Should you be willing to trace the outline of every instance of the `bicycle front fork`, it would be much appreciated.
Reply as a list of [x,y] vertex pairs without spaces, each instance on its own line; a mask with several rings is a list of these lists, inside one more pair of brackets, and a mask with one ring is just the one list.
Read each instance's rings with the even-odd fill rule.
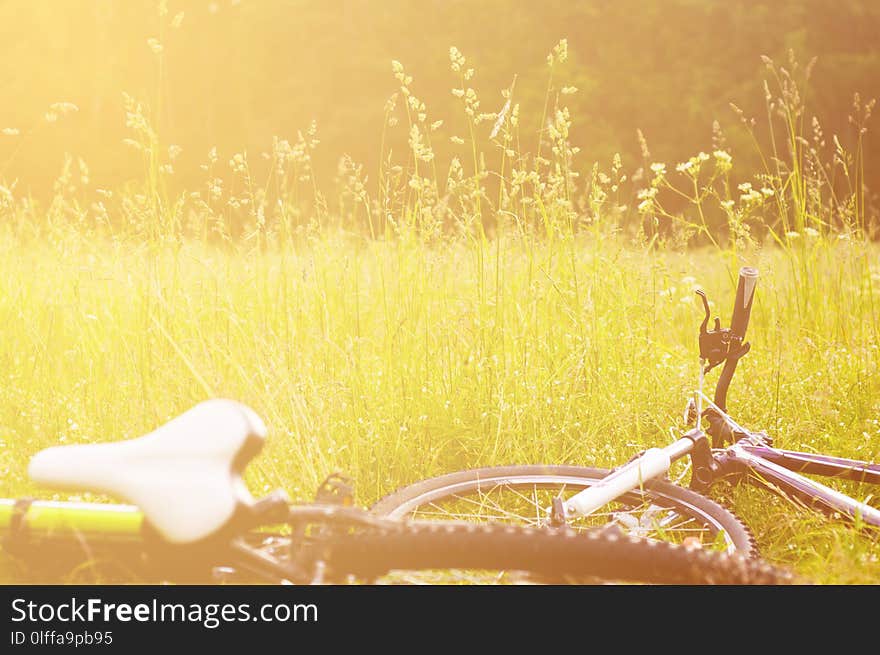
[[572,519],[588,515],[626,493],[642,486],[648,481],[666,474],[674,461],[692,453],[700,442],[705,442],[705,434],[698,430],[693,430],[665,448],[650,448],[626,464],[612,471],[608,476],[563,502],[565,519]]

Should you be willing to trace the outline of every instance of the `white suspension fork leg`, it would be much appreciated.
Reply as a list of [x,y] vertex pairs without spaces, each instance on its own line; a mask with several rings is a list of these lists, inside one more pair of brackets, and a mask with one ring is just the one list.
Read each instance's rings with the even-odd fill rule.
[[636,459],[616,470],[595,484],[568,499],[564,504],[566,518],[574,518],[590,514],[606,504],[652,479],[664,475],[669,469],[672,462],[685,455],[693,449],[694,441],[685,437],[664,448],[650,448]]

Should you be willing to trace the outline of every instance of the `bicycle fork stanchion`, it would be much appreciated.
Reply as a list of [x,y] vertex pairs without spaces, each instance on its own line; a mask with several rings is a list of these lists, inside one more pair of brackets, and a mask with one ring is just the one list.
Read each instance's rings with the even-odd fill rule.
[[573,496],[564,502],[565,518],[570,519],[587,515],[624,494],[639,487],[651,479],[665,475],[674,461],[689,454],[695,448],[695,440],[687,435],[665,448],[650,448],[632,461],[622,466],[592,486]]

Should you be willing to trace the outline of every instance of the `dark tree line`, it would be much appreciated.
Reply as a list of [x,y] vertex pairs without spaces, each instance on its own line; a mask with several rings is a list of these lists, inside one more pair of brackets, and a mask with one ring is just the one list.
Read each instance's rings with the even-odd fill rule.
[[[269,148],[273,134],[292,139],[314,119],[322,142],[316,159],[317,175],[331,179],[340,156],[346,152],[372,172],[378,165],[385,101],[396,88],[389,62],[402,61],[432,118],[447,121],[439,134],[447,137],[460,129],[460,106],[449,90],[458,82],[449,68],[449,46],[457,46],[476,70],[474,81],[485,111],[497,111],[504,102],[500,92],[517,76],[515,99],[522,104],[522,134],[535,135],[547,87],[546,55],[561,37],[568,38],[570,57],[554,84],[578,86],[579,93],[566,98],[574,119],[572,133],[585,171],[594,160],[607,161],[618,151],[633,168],[642,160],[635,128],[643,131],[654,159],[674,162],[711,147],[713,119],[724,126],[738,162],[756,164],[751,147],[728,103],[736,102],[746,114],[766,121],[762,80],[767,76],[760,55],[784,62],[792,49],[803,63],[818,56],[808,100],[827,134],[852,139],[848,119],[854,90],[869,98],[880,93],[880,3],[869,0],[621,0],[617,2],[554,0],[535,2],[520,0],[199,0],[171,2],[162,28],[155,2],[96,0],[9,0],[0,6],[0,128],[18,128],[21,137],[0,137],[0,175],[40,194],[50,190],[65,151],[82,156],[91,166],[94,183],[109,187],[140,174],[138,158],[120,143],[127,134],[122,106],[123,90],[144,101],[164,143],[183,147],[175,178],[186,187],[200,184],[205,175],[197,166],[215,144],[224,158],[241,149],[255,154]],[[866,136],[867,182],[877,189],[880,127]],[[48,126],[43,119],[47,106],[56,101],[72,101],[81,111]],[[406,136],[401,130],[386,137],[396,148],[405,148]],[[178,30],[169,25],[180,10],[186,14]],[[443,139],[435,140],[439,157],[444,155]],[[161,55],[146,40],[158,39]]]

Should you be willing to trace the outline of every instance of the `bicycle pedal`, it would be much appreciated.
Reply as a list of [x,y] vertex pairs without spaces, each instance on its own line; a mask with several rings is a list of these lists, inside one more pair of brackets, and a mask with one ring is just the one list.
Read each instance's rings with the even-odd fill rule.
[[331,473],[319,487],[316,494],[316,502],[350,507],[354,505],[353,485],[351,478],[339,473]]

